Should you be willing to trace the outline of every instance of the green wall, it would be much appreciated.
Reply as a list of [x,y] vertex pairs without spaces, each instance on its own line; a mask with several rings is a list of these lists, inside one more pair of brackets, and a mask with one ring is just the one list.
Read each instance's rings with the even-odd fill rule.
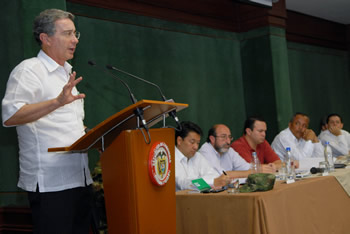
[[293,104],[293,110],[308,113],[311,119],[310,124],[317,134],[319,133],[319,124],[322,117],[334,112],[338,113],[343,117],[344,129],[350,131],[350,110],[348,107],[350,82],[348,57],[349,55],[347,51],[343,51],[293,43],[288,43],[288,51],[291,89]]
[[[131,104],[126,88],[103,68],[108,63],[158,84],[167,98],[172,98],[177,102],[190,104],[188,108],[178,113],[180,120],[190,120],[199,124],[204,130],[204,139],[210,126],[216,123],[225,123],[231,128],[232,134],[237,139],[242,133],[242,126],[246,116],[256,114],[264,116],[268,124],[268,141],[272,140],[275,134],[286,127],[290,117],[296,111],[307,112],[311,117],[311,127],[318,133],[318,120],[328,112],[338,112],[344,116],[345,129],[350,121],[350,113],[345,108],[347,98],[346,91],[349,87],[349,69],[348,52],[303,45],[287,42],[284,29],[267,27],[240,34],[178,23],[74,4],[63,0],[46,1],[40,0],[4,1],[0,17],[3,28],[6,33],[0,34],[1,42],[0,47],[1,57],[0,96],[3,97],[8,76],[13,67],[25,58],[34,57],[39,49],[32,38],[31,27],[34,16],[44,9],[56,7],[76,13],[76,26],[81,36],[75,56],[71,63],[78,74],[84,78],[77,88],[85,94],[86,125],[91,128],[106,118]],[[18,150],[15,128],[0,128],[0,206],[26,205],[26,195],[16,187],[18,170]],[[124,75],[113,73],[127,82],[138,100],[145,99],[161,100],[160,96],[156,88],[140,82]],[[98,153],[93,151],[89,153],[92,168],[98,159]],[[87,64],[87,60],[94,60],[100,67],[92,67]],[[175,123],[169,118],[168,124]]]

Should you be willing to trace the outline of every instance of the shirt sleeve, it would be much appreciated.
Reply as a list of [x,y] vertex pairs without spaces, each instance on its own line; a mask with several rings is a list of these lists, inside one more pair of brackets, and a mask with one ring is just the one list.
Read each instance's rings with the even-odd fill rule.
[[317,142],[319,143],[313,143],[314,148],[313,153],[311,157],[324,157],[324,147],[321,142]]
[[215,170],[212,167],[206,159],[201,155],[200,159],[201,161],[201,165],[202,165],[200,169],[200,174],[203,179],[211,186],[215,185],[214,184],[214,179],[220,176],[220,174]]
[[264,156],[264,160],[266,160],[262,163],[272,163],[278,160],[280,160],[280,159],[276,153],[271,147],[269,143],[265,140],[265,141],[264,145],[265,143]]
[[272,147],[278,155],[283,162],[285,159],[285,149],[288,147],[292,148],[291,149],[291,153],[293,158],[297,160],[300,160],[306,157],[313,157],[314,145],[311,141],[307,141],[303,144],[298,146],[293,139],[286,136],[284,136],[278,135],[274,140],[272,144]]
[[327,130],[321,133],[319,138],[324,146],[326,141],[328,141],[330,146],[331,146],[333,156],[346,155],[347,155],[349,151],[348,144],[346,137],[346,132],[342,130],[342,134],[338,136],[336,136],[331,133]]
[[335,141],[330,141],[330,145],[332,149],[336,155],[347,155],[349,151],[347,141],[345,135],[338,135],[340,136],[336,136]]
[[220,176],[219,175],[210,165],[207,161],[201,154],[197,153],[195,160],[193,160],[186,170],[185,167],[182,163],[185,163],[180,161],[176,161],[175,166],[175,170],[176,190],[178,190],[193,189],[194,187],[192,184],[192,180],[200,178],[202,178],[211,186],[213,186],[215,177],[216,178]]
[[247,163],[236,151],[231,148],[229,149],[233,151],[232,154],[232,166],[233,170],[243,170],[243,171],[251,169],[250,168],[250,163]]
[[12,72],[8,81],[6,90],[5,95],[2,101],[2,120],[5,127],[4,122],[12,116],[22,107],[26,104],[36,103],[40,101],[40,97],[42,96],[42,91],[41,84],[32,72],[29,71],[20,67],[16,67]]
[[239,138],[238,140],[234,141],[231,145],[231,146],[246,162],[250,163],[251,161],[251,151],[246,147],[244,145]]

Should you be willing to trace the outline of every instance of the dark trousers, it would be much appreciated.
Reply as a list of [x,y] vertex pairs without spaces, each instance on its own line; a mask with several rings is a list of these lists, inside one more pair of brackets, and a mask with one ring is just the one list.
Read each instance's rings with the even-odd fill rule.
[[28,196],[31,207],[35,234],[88,234],[89,231],[92,213],[92,203],[93,195],[91,186],[81,187],[55,192],[49,192],[41,193],[37,191],[35,192],[28,192]]

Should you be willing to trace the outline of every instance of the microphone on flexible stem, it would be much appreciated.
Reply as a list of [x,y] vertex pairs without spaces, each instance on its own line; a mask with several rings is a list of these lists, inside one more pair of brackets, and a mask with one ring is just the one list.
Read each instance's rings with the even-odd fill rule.
[[[120,81],[127,89],[129,93],[132,103],[134,104],[138,101],[137,100],[131,90],[127,83],[118,77],[111,73],[108,73],[108,75],[112,75],[112,76]],[[102,69],[98,66],[96,64],[94,61],[89,60],[88,63],[88,64],[92,66],[96,66],[97,68],[105,73],[106,73],[106,71]]]
[[[146,129],[147,132],[149,137],[149,141],[146,141],[145,135],[144,138],[146,143],[149,144],[151,140],[150,137],[148,128],[146,120],[145,120],[143,115],[143,111],[141,108],[137,107],[134,111],[135,114],[141,121],[142,126]],[[134,105],[137,101],[129,86],[128,87],[127,83],[115,75],[109,72],[108,74],[119,80],[128,90],[132,102]],[[94,61],[89,60],[88,63],[89,65],[94,66],[106,73],[107,73],[106,70],[102,69],[98,66],[96,64]]]
[[322,173],[324,172],[324,168],[320,168],[312,167],[310,170],[311,174]]
[[[163,93],[158,85],[149,81],[132,74],[115,67],[110,65],[106,65],[107,70],[108,69],[117,71],[132,77],[136,79],[151,85],[156,87],[158,89],[163,100],[164,101],[166,102],[167,100]],[[182,127],[177,116],[176,115],[176,110],[174,110],[168,113],[173,119],[174,119],[178,126],[180,131],[182,130]]]

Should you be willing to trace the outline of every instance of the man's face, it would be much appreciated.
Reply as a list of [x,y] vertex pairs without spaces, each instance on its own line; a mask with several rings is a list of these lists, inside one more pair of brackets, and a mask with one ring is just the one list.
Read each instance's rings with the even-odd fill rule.
[[177,148],[188,158],[192,158],[198,150],[200,142],[200,138],[201,138],[199,134],[195,132],[192,131],[188,133],[188,134],[185,138],[181,138],[179,135],[177,138]]
[[309,120],[309,118],[305,116],[301,115],[296,115],[292,123],[289,123],[289,127],[294,136],[298,139],[303,138],[305,130],[308,128]]
[[48,40],[45,46],[47,49],[46,53],[54,60],[59,64],[63,66],[66,61],[73,58],[77,43],[79,42],[75,35],[76,30],[73,22],[69,19],[60,19],[55,22],[56,31],[54,35],[48,37]]
[[328,129],[329,127],[341,129],[343,128],[343,123],[342,123],[340,118],[337,116],[331,116],[328,121]]
[[232,139],[231,133],[229,128],[224,125],[219,125],[216,129],[216,136],[211,136],[210,135],[211,143],[216,150],[221,154],[225,153],[226,152],[229,150]]
[[255,121],[254,125],[253,130],[249,129],[247,131],[247,136],[257,145],[263,143],[265,140],[267,128],[266,123],[262,121]]

